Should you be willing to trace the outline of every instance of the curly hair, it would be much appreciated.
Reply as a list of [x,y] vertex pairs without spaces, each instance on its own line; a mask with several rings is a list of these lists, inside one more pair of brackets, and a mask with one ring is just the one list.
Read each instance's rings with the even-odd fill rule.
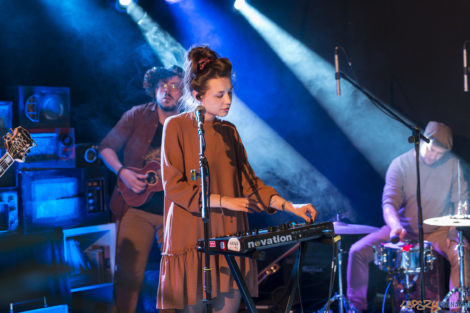
[[155,89],[157,88],[158,84],[161,80],[171,78],[169,77],[177,76],[183,79],[183,71],[181,67],[174,65],[168,68],[160,67],[152,67],[151,69],[147,70],[144,76],[143,87],[145,91],[150,97],[155,98]]
[[192,91],[196,91],[199,95],[203,95],[207,91],[208,87],[207,83],[209,79],[218,78],[231,78],[232,72],[232,63],[226,58],[221,58],[212,50],[206,46],[195,46],[187,53],[185,63],[184,65],[185,73],[183,81],[184,83],[184,94],[182,103],[185,111],[192,111],[197,105],[192,96]]

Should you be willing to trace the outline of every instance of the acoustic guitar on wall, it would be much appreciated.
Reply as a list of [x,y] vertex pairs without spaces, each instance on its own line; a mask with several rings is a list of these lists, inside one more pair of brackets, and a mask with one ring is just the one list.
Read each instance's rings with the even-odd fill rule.
[[122,196],[124,200],[129,206],[134,207],[138,207],[146,203],[152,196],[154,192],[162,191],[163,187],[161,177],[161,172],[160,163],[156,161],[150,161],[145,167],[141,168],[130,167],[126,167],[126,168],[135,172],[143,175],[147,175],[145,181],[147,184],[147,188],[140,193],[136,193],[127,187],[125,183],[119,178],[117,181],[118,189]]

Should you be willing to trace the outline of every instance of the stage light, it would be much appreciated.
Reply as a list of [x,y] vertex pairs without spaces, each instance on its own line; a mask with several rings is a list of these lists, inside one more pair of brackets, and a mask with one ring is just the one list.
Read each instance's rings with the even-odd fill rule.
[[[311,201],[324,208],[341,208],[347,218],[354,220],[354,213],[350,202],[330,181],[257,115],[253,113],[243,101],[234,95],[230,113],[227,119],[236,125],[247,151],[250,162],[258,176],[262,177],[283,194],[288,194],[300,201]],[[182,65],[184,58],[185,50],[180,43],[176,40],[157,23],[138,5],[132,5],[127,8],[127,12],[139,27],[142,33],[164,66],[170,66],[174,64]],[[192,17],[190,23],[193,31],[199,30],[199,27],[203,27],[207,30],[214,26],[203,19],[196,19]],[[285,222],[285,216],[281,214],[274,214],[269,222],[263,220],[263,225],[272,224],[279,224]],[[323,213],[327,216],[334,215],[335,212],[328,212],[324,209]],[[211,40],[217,40],[211,36],[208,44],[212,44]],[[192,6],[187,6],[182,9],[187,11]],[[190,16],[194,11],[190,11],[186,13]],[[266,150],[262,147],[271,147]]]
[[152,48],[164,66],[167,67],[174,65],[182,66],[184,58],[185,50],[179,42],[177,41],[144,11],[139,5],[133,3],[128,6],[126,11],[138,26],[149,44]]
[[167,3],[172,4],[178,3],[182,1],[183,0],[165,0]]
[[134,0],[118,0],[120,6],[125,7],[129,6],[133,1]]
[[240,10],[246,5],[246,1],[244,0],[236,0],[234,3],[234,8],[238,10]]
[[116,10],[123,13],[126,12],[133,6],[137,4],[137,0],[116,0],[115,2],[115,6]]
[[[367,97],[346,80],[341,80],[342,93],[340,97],[336,96],[336,88],[334,76],[335,70],[331,63],[325,60],[249,4],[246,4],[239,10],[249,23],[260,35],[317,101],[352,143],[364,156],[380,175],[384,176],[388,166],[395,156],[410,149],[407,139],[411,134],[409,130],[397,121],[387,116],[375,107]],[[333,60],[333,48],[330,54]]]
[[25,127],[31,128],[54,127],[70,127],[70,92],[68,87],[53,87],[31,86],[18,86],[14,91],[18,93],[19,111],[19,123]]
[[[239,98],[234,94],[230,112],[226,119],[235,124],[245,147],[251,165],[256,172],[257,176],[262,177],[264,181],[277,190],[282,194],[289,194],[292,198],[302,199],[302,201],[310,201],[322,209],[322,216],[335,216],[339,207],[344,216],[352,220],[357,219],[348,198],[344,195],[333,185],[331,181],[285,140],[278,134],[264,121],[258,116]],[[285,216],[274,214],[263,218],[271,220],[266,224],[285,223]]]

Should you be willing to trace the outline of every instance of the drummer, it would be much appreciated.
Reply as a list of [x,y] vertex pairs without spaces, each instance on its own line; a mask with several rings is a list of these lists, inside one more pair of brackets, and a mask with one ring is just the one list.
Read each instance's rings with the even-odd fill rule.
[[[416,190],[417,183],[416,174],[416,162],[414,148],[394,159],[388,169],[382,200],[383,215],[386,223],[380,230],[364,237],[352,246],[349,253],[347,279],[348,286],[347,293],[348,298],[360,312],[367,311],[367,292],[369,277],[369,264],[373,259],[373,246],[389,241],[392,237],[397,236],[402,240],[418,241],[418,214]],[[448,126],[442,123],[432,121],[427,124],[424,134],[431,140],[429,144],[421,140],[420,151],[421,200],[423,213],[423,219],[453,214],[459,200],[458,161],[450,152],[453,144],[452,131]],[[458,285],[459,272],[458,259],[456,247],[457,237],[455,228],[423,225],[424,240],[431,242],[435,250],[449,260],[451,269],[449,288],[453,288]],[[467,184],[462,177],[460,183],[460,197],[462,201],[468,198]],[[467,251],[465,251],[465,259],[468,265],[470,259]],[[454,294],[450,301],[457,300],[458,293]],[[467,283],[468,276],[464,278]]]

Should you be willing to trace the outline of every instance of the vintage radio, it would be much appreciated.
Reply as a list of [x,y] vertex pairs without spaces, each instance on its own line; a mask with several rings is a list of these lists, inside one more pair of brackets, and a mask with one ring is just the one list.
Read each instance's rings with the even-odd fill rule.
[[30,150],[25,162],[19,165],[20,168],[71,168],[75,167],[75,136],[73,128],[61,128],[43,129],[38,128],[34,129],[29,129],[31,137],[36,143],[38,145]]
[[109,222],[109,210],[107,209],[106,168],[63,168],[61,169],[24,169],[20,171],[21,199],[20,203],[23,229],[27,233],[58,227],[65,228],[102,224]]

